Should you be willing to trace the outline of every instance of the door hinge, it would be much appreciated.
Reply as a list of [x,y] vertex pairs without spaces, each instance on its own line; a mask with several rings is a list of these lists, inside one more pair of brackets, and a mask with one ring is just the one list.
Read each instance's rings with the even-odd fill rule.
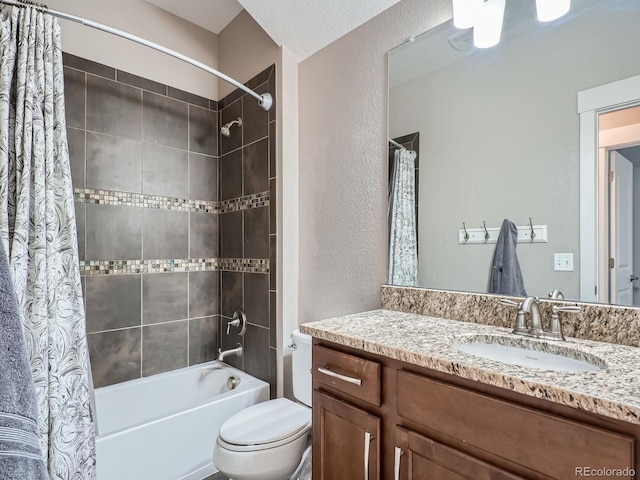
[[598,291],[597,284],[594,288],[594,295],[596,295],[597,297]]
[[615,264],[614,258],[610,258],[609,261],[609,268],[614,268]]
[[613,182],[615,177],[615,173],[613,171],[609,171],[608,178],[609,182]]

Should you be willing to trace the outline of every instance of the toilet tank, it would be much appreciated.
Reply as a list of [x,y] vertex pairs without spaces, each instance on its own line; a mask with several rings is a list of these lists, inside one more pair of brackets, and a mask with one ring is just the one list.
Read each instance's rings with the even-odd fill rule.
[[297,329],[291,333],[292,343],[295,347],[292,351],[292,384],[294,397],[299,401],[311,407],[312,392],[311,365],[312,356],[311,349],[311,336],[302,333]]

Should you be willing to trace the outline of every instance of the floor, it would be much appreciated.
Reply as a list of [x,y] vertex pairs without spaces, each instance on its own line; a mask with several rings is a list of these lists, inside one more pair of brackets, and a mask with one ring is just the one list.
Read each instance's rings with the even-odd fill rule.
[[226,476],[219,472],[215,474],[204,479],[205,480],[230,480]]

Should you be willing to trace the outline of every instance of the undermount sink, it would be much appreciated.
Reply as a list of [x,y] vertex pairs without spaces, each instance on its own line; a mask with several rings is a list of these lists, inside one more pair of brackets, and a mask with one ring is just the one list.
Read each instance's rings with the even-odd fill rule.
[[475,336],[477,337],[455,339],[451,346],[460,351],[475,356],[504,363],[538,369],[565,372],[596,372],[606,368],[605,362],[600,358],[579,350],[559,344],[553,344],[525,339],[497,336]]

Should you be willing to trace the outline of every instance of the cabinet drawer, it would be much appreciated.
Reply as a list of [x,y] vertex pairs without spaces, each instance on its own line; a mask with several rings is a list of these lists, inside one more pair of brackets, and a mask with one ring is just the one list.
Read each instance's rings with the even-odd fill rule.
[[381,406],[381,367],[379,363],[317,345],[314,344],[312,358],[312,374],[314,385],[325,385],[377,406]]
[[628,436],[502,400],[405,371],[399,371],[397,375],[397,398],[399,415],[435,431],[474,447],[552,478],[560,479],[575,478],[577,468],[617,469],[634,468],[634,439]]

